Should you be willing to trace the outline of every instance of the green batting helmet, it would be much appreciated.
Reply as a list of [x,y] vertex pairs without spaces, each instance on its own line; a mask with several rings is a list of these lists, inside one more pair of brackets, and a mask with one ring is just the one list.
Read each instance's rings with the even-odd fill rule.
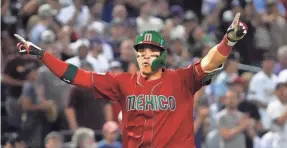
[[139,35],[138,35],[136,39],[136,43],[134,46],[135,50],[137,51],[141,45],[152,45],[159,48],[161,50],[161,54],[160,55],[157,59],[153,61],[151,66],[152,70],[156,70],[165,66],[166,64],[167,53],[166,50],[164,37],[158,32],[156,31],[151,30],[153,31],[145,31]]
[[135,43],[134,47],[137,51],[139,47],[141,45],[147,44],[150,45],[152,45],[156,46],[163,50],[166,50],[165,46],[165,42],[164,38],[159,32],[155,31],[144,31],[144,32],[137,36],[136,41],[136,45]]

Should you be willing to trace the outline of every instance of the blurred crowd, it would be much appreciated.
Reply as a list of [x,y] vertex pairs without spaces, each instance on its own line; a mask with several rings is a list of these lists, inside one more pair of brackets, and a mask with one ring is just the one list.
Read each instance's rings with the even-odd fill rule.
[[17,42],[12,35],[16,33],[24,37],[60,59],[73,64],[86,70],[102,73],[109,71],[115,73],[128,72],[132,73],[138,70],[133,47],[137,34],[145,30],[153,30],[160,31],[166,39],[168,49],[167,68],[174,69],[186,66],[205,55],[214,46],[220,42],[236,13],[241,11],[241,20],[248,25],[248,34],[234,46],[233,52],[224,65],[224,69],[213,81],[210,85],[202,88],[196,95],[194,99],[194,120],[195,141],[197,148],[287,148],[287,0],[136,0],[2,0],[1,7],[1,146],[20,148],[28,147],[35,148],[44,147],[48,148],[69,147],[85,148],[90,147],[104,148],[108,147],[121,148],[121,109],[118,103],[102,99],[95,99],[92,90],[68,85],[60,80],[38,61],[36,57],[28,56],[19,56],[16,51]]

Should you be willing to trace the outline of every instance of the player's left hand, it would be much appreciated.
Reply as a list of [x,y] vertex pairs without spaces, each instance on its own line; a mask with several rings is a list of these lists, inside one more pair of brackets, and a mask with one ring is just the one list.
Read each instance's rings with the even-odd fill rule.
[[230,27],[228,28],[227,33],[227,37],[230,42],[236,42],[242,39],[246,34],[248,29],[246,24],[244,22],[240,21],[240,15],[242,14],[238,13],[237,13]]

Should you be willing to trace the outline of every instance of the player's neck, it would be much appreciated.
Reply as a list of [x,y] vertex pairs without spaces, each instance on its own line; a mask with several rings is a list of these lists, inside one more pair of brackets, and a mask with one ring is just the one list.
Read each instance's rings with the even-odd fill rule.
[[148,75],[146,75],[142,73],[141,73],[144,78],[149,81],[160,79],[162,75],[162,70],[161,69]]

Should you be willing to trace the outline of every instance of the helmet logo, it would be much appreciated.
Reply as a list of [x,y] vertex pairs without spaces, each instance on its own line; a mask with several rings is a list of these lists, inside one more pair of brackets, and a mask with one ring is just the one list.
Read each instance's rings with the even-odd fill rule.
[[148,33],[146,35],[145,33],[144,40],[145,41],[151,42],[152,40],[152,34]]

